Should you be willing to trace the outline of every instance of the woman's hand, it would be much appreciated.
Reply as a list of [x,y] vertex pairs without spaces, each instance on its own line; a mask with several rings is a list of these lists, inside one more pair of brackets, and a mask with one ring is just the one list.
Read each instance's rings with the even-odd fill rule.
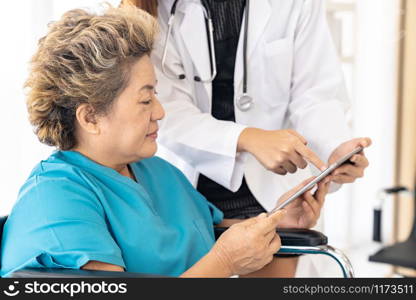
[[245,128],[239,136],[237,151],[241,151],[248,152],[254,155],[259,162],[268,170],[276,173],[282,175],[289,173],[295,173],[298,168],[304,169],[307,165],[307,160],[319,169],[323,170],[327,167],[312,150],[306,146],[307,142],[300,134],[293,130],[264,130],[256,128]]
[[[278,224],[278,228],[311,228],[316,225],[317,221],[319,218],[321,210],[324,204],[325,198],[327,194],[331,179],[329,176],[317,184],[317,190],[312,194],[309,190],[284,208],[287,212],[283,219]],[[279,199],[278,204],[284,201],[314,179],[313,177],[303,182],[298,186],[286,193]]]
[[[349,162],[344,164],[335,170],[332,174],[332,180],[336,183],[342,184],[346,183],[350,183],[354,182],[358,178],[364,177],[364,170],[370,165],[363,151],[351,157]],[[329,165],[333,163],[348,153],[352,151],[359,146],[366,148],[371,145],[371,138],[358,138],[346,142],[337,147],[331,155],[328,161]]]
[[222,234],[215,244],[211,251],[218,259],[229,271],[233,275],[244,275],[260,269],[272,261],[273,254],[277,252],[281,245],[280,239],[276,232],[276,228],[278,223],[284,215],[286,211],[282,210],[270,216],[265,213],[260,214],[259,216],[246,220],[233,225],[226,231]]

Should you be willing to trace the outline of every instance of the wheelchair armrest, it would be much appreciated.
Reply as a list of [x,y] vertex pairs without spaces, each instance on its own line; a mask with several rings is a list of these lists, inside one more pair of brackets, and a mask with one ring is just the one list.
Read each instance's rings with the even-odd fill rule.
[[[314,230],[308,229],[276,229],[277,232],[281,239],[282,246],[312,246],[327,245],[328,241],[326,236],[320,232]],[[228,229],[228,227],[215,227],[214,230],[216,239],[218,239],[220,235]]]
[[139,273],[124,272],[106,271],[94,271],[88,270],[70,269],[48,268],[26,268],[13,272],[9,277],[16,278],[156,278],[169,277],[165,276],[151,274]]
[[328,238],[322,233],[314,230],[308,229],[277,229],[277,233],[278,233],[281,239],[283,246],[311,246],[328,245]]

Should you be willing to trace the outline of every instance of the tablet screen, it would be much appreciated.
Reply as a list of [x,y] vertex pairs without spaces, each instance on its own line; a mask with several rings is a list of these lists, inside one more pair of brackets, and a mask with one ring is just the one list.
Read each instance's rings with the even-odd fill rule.
[[332,164],[326,169],[320,173],[317,177],[286,200],[278,205],[273,210],[269,212],[269,215],[285,207],[286,206],[301,195],[307,191],[311,189],[318,183],[333,172],[336,169],[347,161],[354,155],[362,151],[364,147],[359,147],[344,156],[334,163]]

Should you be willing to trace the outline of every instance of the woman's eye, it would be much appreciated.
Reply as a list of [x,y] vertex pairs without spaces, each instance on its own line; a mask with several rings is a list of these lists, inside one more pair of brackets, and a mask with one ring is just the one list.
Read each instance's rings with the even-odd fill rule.
[[148,105],[152,103],[152,101],[150,98],[149,100],[143,101],[140,102],[143,104]]

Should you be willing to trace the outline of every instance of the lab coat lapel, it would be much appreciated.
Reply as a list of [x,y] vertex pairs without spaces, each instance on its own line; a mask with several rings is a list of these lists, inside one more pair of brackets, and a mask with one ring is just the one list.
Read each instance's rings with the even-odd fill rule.
[[[250,60],[258,44],[268,22],[271,15],[271,7],[269,2],[273,0],[251,0],[250,4],[248,32],[247,57],[248,65],[250,65]],[[236,67],[235,72],[235,80],[234,82],[236,87],[239,87],[242,82],[243,76],[243,57],[244,35],[244,28],[246,20],[244,15],[242,26],[240,32],[239,42],[238,46]]]
[[[196,75],[199,75],[203,79],[209,78],[211,75],[211,70],[207,36],[204,15],[204,7],[199,3],[194,1],[185,2],[178,7],[178,11],[183,12],[183,18],[180,27],[180,32],[185,46],[196,69]],[[203,84],[208,95],[208,99],[211,99],[211,83]]]

